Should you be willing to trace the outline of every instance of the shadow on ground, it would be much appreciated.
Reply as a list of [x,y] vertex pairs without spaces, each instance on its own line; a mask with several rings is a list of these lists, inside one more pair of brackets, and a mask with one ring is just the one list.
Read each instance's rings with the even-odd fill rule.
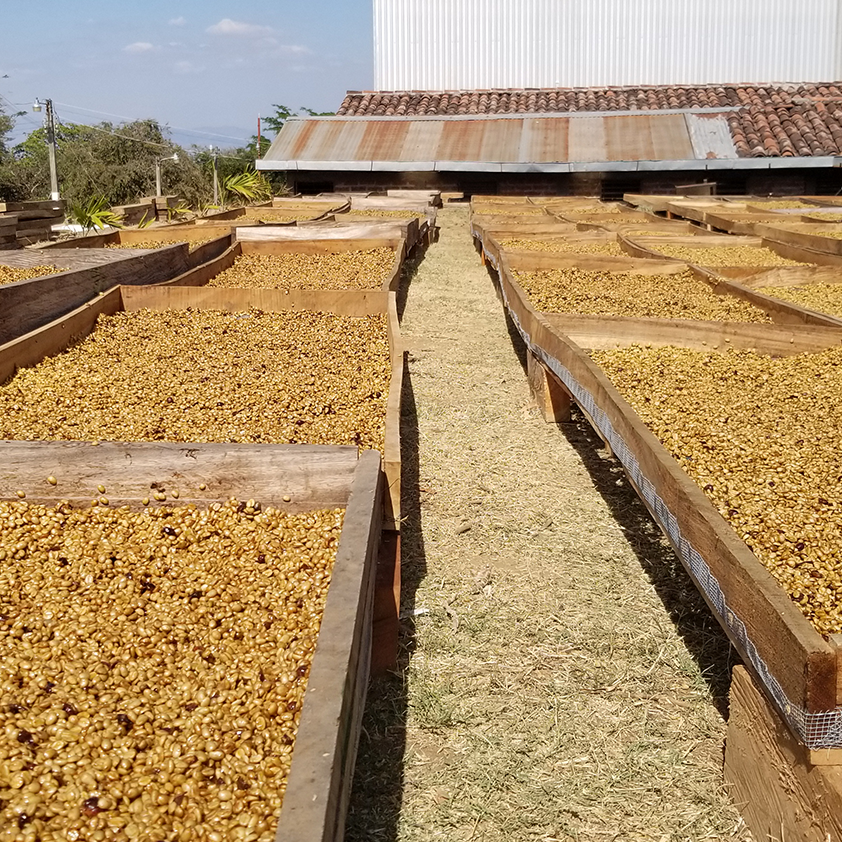
[[[426,558],[420,517],[421,495],[419,476],[419,435],[416,403],[409,366],[406,366],[402,394],[401,421],[401,565],[401,618],[397,672],[372,679],[369,687],[346,826],[345,842],[392,842],[397,839],[404,782],[403,777],[408,701],[407,671],[410,659],[415,650],[415,596],[419,585],[426,576]],[[423,254],[407,262],[397,299],[398,313],[402,318],[409,288]]]
[[[572,422],[556,425],[561,433],[578,453],[596,488],[605,501],[651,582],[682,640],[696,662],[712,696],[713,702],[723,718],[727,718],[732,667],[742,661],[659,527],[629,482],[619,461],[610,455],[605,445],[574,403]],[[496,271],[488,265],[489,274],[500,299],[513,348],[526,376],[528,351],[520,333],[503,305]]]

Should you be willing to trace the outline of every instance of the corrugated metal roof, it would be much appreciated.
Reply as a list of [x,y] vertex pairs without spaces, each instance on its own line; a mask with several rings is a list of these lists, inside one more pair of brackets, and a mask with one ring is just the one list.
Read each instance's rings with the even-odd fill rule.
[[284,126],[259,167],[266,170],[295,160],[298,169],[309,164],[346,163],[355,167],[370,161],[372,169],[379,169],[379,164],[448,162],[459,168],[476,169],[476,165],[538,165],[634,161],[669,161],[737,157],[724,115],[704,114],[704,124],[697,115],[648,113],[632,115],[554,115],[472,119],[430,118],[320,118],[290,119]]
[[[345,117],[389,118],[400,116],[421,119],[480,119],[484,117],[522,119],[526,116],[540,117],[585,114],[592,116],[615,116],[647,113],[697,115],[712,114],[726,116],[732,140],[740,157],[781,157],[834,156],[842,154],[842,83],[829,82],[817,84],[718,85],[606,88],[566,88],[502,90],[349,92],[336,115]],[[710,150],[719,155],[718,121],[706,126],[688,121],[694,141],[706,133],[715,146]]]

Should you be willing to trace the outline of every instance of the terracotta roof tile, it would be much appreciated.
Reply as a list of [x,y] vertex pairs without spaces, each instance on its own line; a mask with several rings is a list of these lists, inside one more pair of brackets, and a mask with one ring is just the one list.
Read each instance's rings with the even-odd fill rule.
[[737,153],[740,157],[842,155],[842,81],[817,84],[763,86],[741,85],[676,86],[586,89],[578,88],[494,90],[472,91],[349,92],[336,114],[343,116],[477,115],[681,109],[690,108],[740,108],[725,113]]

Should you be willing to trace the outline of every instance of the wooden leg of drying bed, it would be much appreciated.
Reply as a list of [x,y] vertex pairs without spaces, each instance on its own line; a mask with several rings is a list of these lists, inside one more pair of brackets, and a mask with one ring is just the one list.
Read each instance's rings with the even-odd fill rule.
[[531,351],[527,351],[527,374],[532,394],[545,421],[549,423],[568,423],[571,419],[571,397],[568,391],[552,372],[546,369],[543,363],[534,356]]
[[755,839],[776,842],[842,842],[842,766],[813,765],[817,752],[810,752],[797,742],[745,668],[735,666],[730,695],[730,710],[725,755],[725,778],[731,789],[731,795]]
[[397,657],[401,579],[400,536],[398,532],[384,531],[382,534],[376,578],[373,620],[371,675],[379,675],[397,668]]

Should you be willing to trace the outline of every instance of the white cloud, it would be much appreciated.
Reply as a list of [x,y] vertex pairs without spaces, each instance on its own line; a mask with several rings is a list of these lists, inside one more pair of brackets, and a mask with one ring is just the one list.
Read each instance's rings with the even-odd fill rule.
[[270,27],[262,26],[224,18],[217,23],[206,30],[208,33],[216,35],[248,36],[249,37],[270,35],[273,31]]
[[182,26],[186,24],[186,18],[180,15],[179,17],[168,20],[169,25],[176,26]]
[[148,42],[135,42],[123,48],[125,52],[138,54],[154,50],[155,49],[154,45]]
[[300,55],[310,54],[311,50],[307,47],[302,45],[285,45],[280,48],[281,52],[289,54]]
[[195,74],[204,72],[204,68],[191,62],[186,60],[176,62],[174,66],[175,71],[180,74],[186,75],[187,74]]

